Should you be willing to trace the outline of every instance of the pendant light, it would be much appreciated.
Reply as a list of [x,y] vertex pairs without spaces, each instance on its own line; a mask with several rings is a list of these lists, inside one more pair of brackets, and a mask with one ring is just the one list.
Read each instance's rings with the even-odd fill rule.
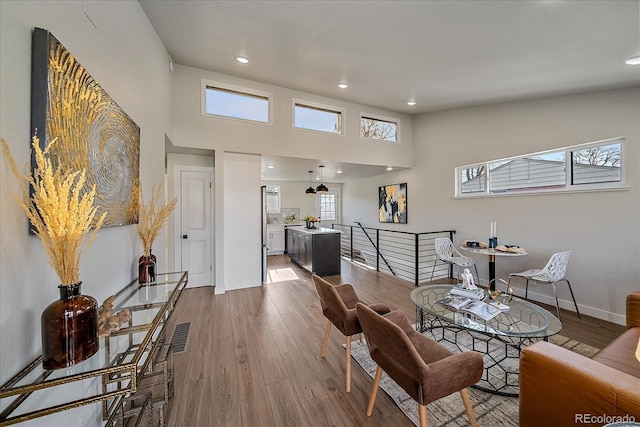
[[329,191],[327,187],[323,184],[323,172],[324,165],[319,165],[321,177],[321,183],[320,185],[316,187],[316,192],[320,193]]
[[309,172],[308,170],[309,176],[309,188],[306,189],[305,193],[308,195],[312,195],[316,194],[316,193],[315,189],[311,186],[311,175],[313,172],[311,169]]

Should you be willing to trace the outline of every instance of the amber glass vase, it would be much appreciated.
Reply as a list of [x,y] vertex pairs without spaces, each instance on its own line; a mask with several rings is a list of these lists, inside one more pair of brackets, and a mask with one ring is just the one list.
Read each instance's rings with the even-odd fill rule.
[[150,252],[150,256],[144,256],[144,255],[139,258],[139,271],[138,280],[140,284],[149,283],[155,282],[156,278],[155,270],[156,262],[156,256]]
[[72,366],[88,358],[97,352],[99,348],[98,327],[97,302],[95,298],[81,294],[81,282],[68,286],[59,285],[60,299],[49,305],[43,312],[41,318],[42,347],[43,369],[52,370]]

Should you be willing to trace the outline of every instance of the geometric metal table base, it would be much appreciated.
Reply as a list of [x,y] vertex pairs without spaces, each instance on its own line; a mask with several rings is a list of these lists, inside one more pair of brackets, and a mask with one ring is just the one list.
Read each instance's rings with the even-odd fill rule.
[[442,320],[425,312],[418,307],[416,313],[416,330],[422,333],[428,333],[435,340],[456,353],[467,351],[476,351],[483,355],[484,363],[484,372],[479,382],[472,387],[495,394],[513,397],[519,396],[519,361],[521,349],[541,339],[537,338],[523,337],[483,333],[465,328]]

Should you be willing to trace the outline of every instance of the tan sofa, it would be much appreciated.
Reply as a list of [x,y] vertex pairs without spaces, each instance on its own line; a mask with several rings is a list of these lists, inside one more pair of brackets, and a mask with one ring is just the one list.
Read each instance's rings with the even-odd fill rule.
[[524,349],[520,359],[520,427],[589,425],[600,426],[608,423],[624,421],[634,421],[640,423],[640,363],[634,355],[640,338],[640,290],[627,296],[626,308],[627,330],[604,349],[591,358],[585,357],[548,342],[538,342]]

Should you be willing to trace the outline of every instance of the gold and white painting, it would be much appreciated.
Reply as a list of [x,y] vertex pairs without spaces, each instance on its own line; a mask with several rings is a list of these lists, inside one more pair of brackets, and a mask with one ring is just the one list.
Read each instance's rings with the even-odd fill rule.
[[89,191],[92,186],[96,186],[95,204],[99,206],[97,217],[106,211],[107,215],[103,226],[114,226],[137,223],[139,176],[140,130],[137,125],[63,45],[47,30],[35,28],[33,35],[32,94],[32,134],[36,132],[43,147],[55,138],[59,138],[52,150],[56,168],[70,168],[74,170],[86,170],[85,191]]

